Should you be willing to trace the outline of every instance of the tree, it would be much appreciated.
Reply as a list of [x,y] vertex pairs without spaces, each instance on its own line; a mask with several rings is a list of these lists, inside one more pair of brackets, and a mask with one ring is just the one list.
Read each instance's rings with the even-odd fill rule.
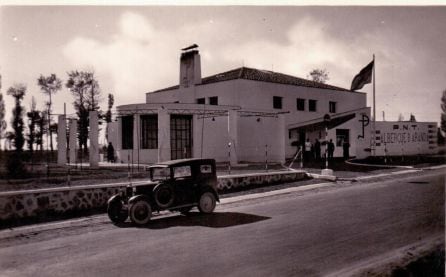
[[[48,94],[49,98],[49,101],[47,102],[48,120],[48,124],[52,125],[51,124],[52,101],[52,95],[56,93],[61,89],[61,80],[54,74],[49,75],[51,76],[46,77],[42,75],[39,77],[37,81],[38,85],[43,93]],[[50,141],[50,148],[52,152],[53,150],[53,146],[52,131],[50,127],[49,131]]]
[[86,150],[88,137],[89,111],[99,110],[100,94],[100,88],[98,82],[95,80],[93,72],[76,71],[68,72],[68,79],[66,83],[66,87],[69,88],[75,100],[73,104],[79,119],[78,122],[78,133],[79,148]]
[[13,110],[12,126],[14,133],[14,146],[17,152],[21,152],[23,148],[24,142],[24,137],[23,130],[24,132],[23,113],[24,109],[21,105],[21,101],[26,93],[26,86],[23,84],[16,84],[7,90],[7,94],[12,96],[15,100],[15,106]]
[[37,147],[41,152],[43,149],[43,138],[46,133],[47,135],[48,129],[48,125],[47,118],[48,120],[47,111],[41,111],[43,112],[39,112],[39,116],[36,123],[37,128],[36,133],[36,143]]
[[441,121],[440,128],[444,135],[445,133],[446,135],[446,88],[443,92],[441,100],[441,110],[442,108]]
[[0,151],[1,149],[1,141],[4,137],[5,139],[5,131],[7,126],[5,118],[6,111],[5,110],[5,104],[2,93],[0,93]]
[[28,148],[32,153],[34,149],[34,143],[35,145],[37,134],[37,125],[40,119],[40,113],[36,108],[36,102],[34,96],[33,96],[31,101],[31,105],[30,110],[27,114],[28,120],[28,136],[27,140],[28,144]]
[[106,136],[107,141],[108,139],[108,125],[111,121],[112,123],[112,114],[111,110],[114,104],[114,98],[113,94],[108,94],[108,108],[105,117],[105,119],[107,123]]
[[309,74],[307,77],[308,78],[315,82],[322,83],[326,83],[329,79],[329,75],[328,77],[329,72],[325,69],[313,69]]

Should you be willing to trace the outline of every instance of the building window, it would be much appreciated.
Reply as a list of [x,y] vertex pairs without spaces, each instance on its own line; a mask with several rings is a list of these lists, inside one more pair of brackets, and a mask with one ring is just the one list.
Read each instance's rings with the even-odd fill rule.
[[142,115],[141,118],[141,148],[144,149],[157,149],[158,147],[158,120],[157,115]]
[[309,111],[314,112],[317,110],[317,100],[311,100],[310,98],[309,103]]
[[349,129],[336,129],[336,146],[339,147],[343,146],[344,141],[347,142],[349,142]]
[[174,178],[178,178],[191,177],[192,175],[191,171],[191,167],[189,166],[181,166],[179,167],[174,167]]
[[334,102],[330,101],[329,104],[329,112],[332,113],[336,113],[336,102]]
[[209,97],[209,104],[212,105],[218,105],[218,97],[216,96],[212,97]]
[[305,99],[303,99],[297,98],[297,110],[300,111],[304,111],[305,109]]
[[170,123],[171,145],[171,159],[173,160],[177,159],[190,158],[192,157],[192,144],[193,146],[192,137],[192,115],[181,115],[173,114],[171,116]]
[[122,119],[122,149],[133,149],[133,116],[123,116]]
[[197,98],[196,101],[197,104],[205,104],[205,98]]
[[276,109],[282,109],[282,97],[274,96],[273,99],[273,108]]

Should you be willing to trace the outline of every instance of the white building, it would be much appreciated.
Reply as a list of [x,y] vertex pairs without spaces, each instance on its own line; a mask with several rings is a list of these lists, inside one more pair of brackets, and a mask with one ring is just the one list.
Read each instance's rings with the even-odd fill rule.
[[301,143],[307,139],[314,143],[315,139],[325,141],[325,130],[324,115],[329,114],[331,119],[328,125],[328,139],[332,139],[336,146],[334,156],[342,156],[342,141],[350,141],[350,156],[364,157],[370,154],[371,132],[370,108],[366,106],[366,94],[275,72],[244,67],[202,78],[199,52],[195,47],[183,51],[180,60],[180,79],[178,85],[146,93],[146,103],[118,106],[118,120],[110,126],[109,137],[117,152],[118,162],[151,163],[167,160],[192,157],[214,158],[220,162],[231,161],[232,164],[243,162],[284,162],[286,158],[292,158],[297,149],[296,140]]

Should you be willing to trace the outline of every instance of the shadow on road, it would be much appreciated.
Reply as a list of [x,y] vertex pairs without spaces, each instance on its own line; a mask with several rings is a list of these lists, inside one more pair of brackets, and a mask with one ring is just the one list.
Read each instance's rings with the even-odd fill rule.
[[[187,216],[181,215],[173,216],[171,217],[155,218],[146,225],[140,228],[157,229],[162,229],[174,227],[201,226],[215,228],[220,228],[236,226],[245,224],[249,224],[269,219],[271,217],[260,216],[251,214],[231,212],[218,212],[210,214],[202,214],[198,212],[190,212]],[[126,228],[136,226],[131,223],[127,222],[126,223],[120,224],[119,227]]]

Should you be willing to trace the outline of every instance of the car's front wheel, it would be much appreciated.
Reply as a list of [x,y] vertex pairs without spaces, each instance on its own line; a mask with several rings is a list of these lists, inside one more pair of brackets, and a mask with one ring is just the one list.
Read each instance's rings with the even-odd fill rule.
[[204,192],[200,197],[198,205],[198,208],[201,213],[207,213],[205,214],[211,213],[213,212],[216,206],[216,199],[213,193],[209,192]]
[[141,225],[147,224],[150,220],[152,212],[151,206],[150,205],[146,200],[142,199],[136,201],[130,205],[129,214],[131,220],[134,224]]

